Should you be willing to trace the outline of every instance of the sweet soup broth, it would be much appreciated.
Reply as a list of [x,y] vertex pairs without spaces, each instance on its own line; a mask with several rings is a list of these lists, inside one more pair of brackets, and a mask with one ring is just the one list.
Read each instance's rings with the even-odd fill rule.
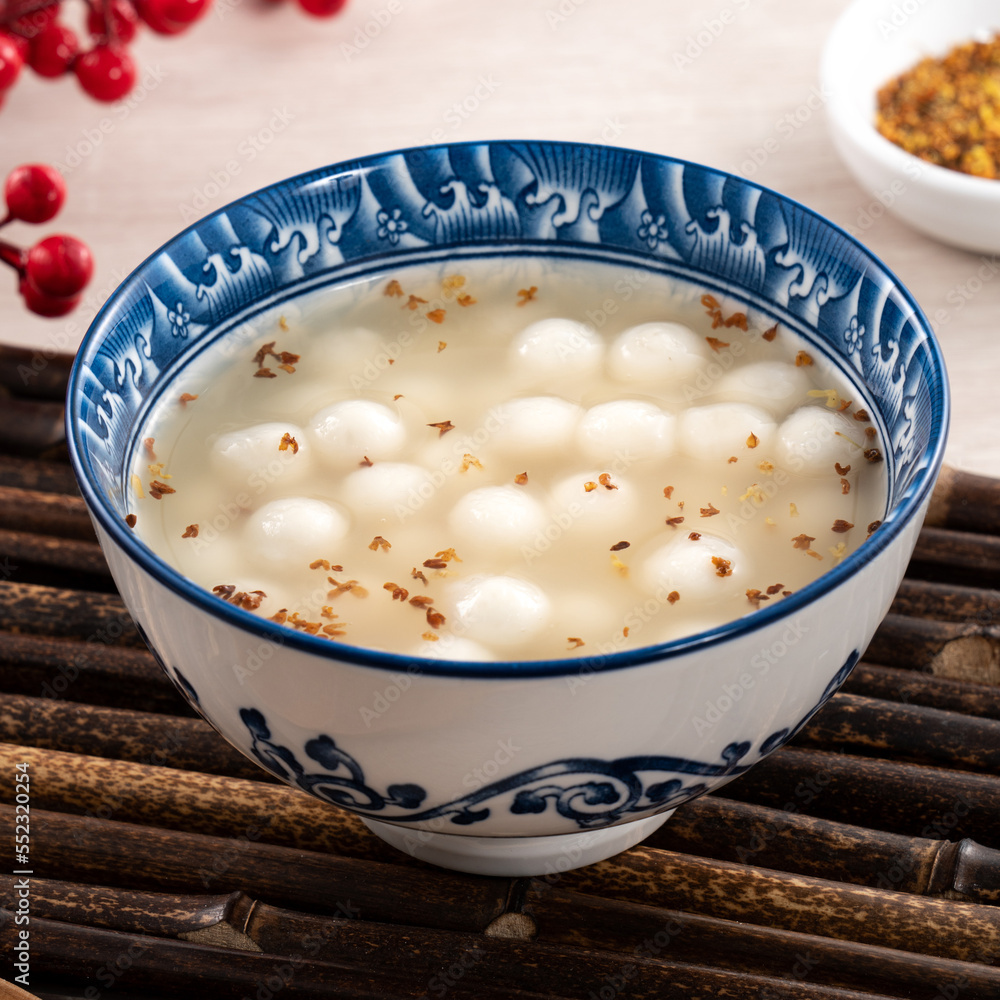
[[170,564],[217,596],[270,620],[337,642],[410,655],[469,660],[541,659],[584,656],[658,643],[702,631],[782,601],[861,546],[883,516],[887,487],[882,443],[862,399],[817,351],[784,326],[691,285],[628,266],[550,259],[456,262],[407,268],[301,299],[210,346],[173,382],[152,411],[132,460],[129,521],[140,537]]

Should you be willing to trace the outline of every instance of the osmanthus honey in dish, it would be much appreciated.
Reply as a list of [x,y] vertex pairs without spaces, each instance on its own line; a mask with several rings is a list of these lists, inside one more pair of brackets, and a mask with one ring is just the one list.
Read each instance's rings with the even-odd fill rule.
[[149,547],[198,584],[264,618],[337,642],[411,655],[466,660],[553,659],[660,643],[730,621],[784,599],[862,545],[883,514],[887,490],[882,442],[865,406],[834,368],[783,325],[742,311],[691,285],[605,263],[521,260],[507,269],[471,259],[445,267],[422,265],[320,293],[259,324],[248,338],[222,337],[158,399],[131,460],[130,523]]

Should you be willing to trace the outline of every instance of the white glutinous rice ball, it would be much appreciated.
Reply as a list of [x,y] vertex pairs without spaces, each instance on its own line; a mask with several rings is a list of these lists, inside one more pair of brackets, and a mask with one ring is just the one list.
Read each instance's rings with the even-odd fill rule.
[[496,428],[489,440],[489,447],[494,447],[506,456],[534,455],[543,452],[559,452],[571,445],[583,411],[581,407],[558,397],[550,396],[535,396],[511,399],[493,408],[484,422],[487,429],[493,424]]
[[443,605],[449,626],[466,637],[489,646],[507,648],[516,647],[534,638],[548,625],[551,615],[551,605],[548,597],[540,588],[525,580],[507,576],[475,575],[454,583],[445,592]]
[[835,464],[845,466],[862,459],[862,450],[855,442],[864,442],[864,428],[838,412],[821,405],[808,405],[799,408],[788,416],[779,428],[776,456],[780,464],[791,470],[805,473],[836,475]]
[[767,456],[777,426],[770,414],[759,407],[744,403],[717,403],[688,409],[680,415],[678,425],[678,443],[680,450],[691,458],[714,460],[749,454],[763,458]]
[[463,496],[454,504],[448,518],[449,527],[458,537],[464,546],[480,550],[513,549],[529,544],[545,529],[547,518],[544,508],[522,488],[510,485],[475,488]]
[[812,388],[809,377],[802,367],[780,361],[764,361],[741,366],[726,374],[718,383],[716,396],[729,401],[754,403],[771,411],[773,415],[780,419],[806,400],[808,391]]
[[411,655],[442,661],[489,662],[495,660],[494,655],[482,645],[469,639],[442,632],[437,641],[422,641],[419,646],[414,646],[410,651]]
[[620,459],[626,461],[668,457],[673,452],[675,418],[650,402],[624,399],[598,404],[588,410],[581,421],[577,433],[577,446],[588,459],[596,462]]
[[403,463],[377,462],[372,465],[359,468],[345,477],[342,485],[341,498],[357,515],[371,515],[379,517],[395,514],[405,517],[421,508],[433,494],[435,490],[429,472],[419,466]]
[[355,466],[366,457],[374,461],[392,458],[399,453],[406,441],[406,428],[395,411],[384,405],[373,401],[356,399],[337,402],[317,412],[310,422],[310,430],[315,447],[330,463],[343,468]]
[[[559,481],[550,493],[551,523],[560,528],[560,534],[567,532],[571,535],[578,530],[614,535],[626,531],[633,522],[638,503],[634,486],[626,479],[606,469],[590,469],[571,475]],[[607,475],[609,488],[599,482],[601,475]],[[588,491],[586,483],[595,483],[597,487]]]
[[555,376],[574,375],[579,376],[595,372],[603,362],[604,346],[602,338],[594,329],[578,322],[564,318],[550,318],[531,324],[513,340],[510,350],[512,364],[518,370],[536,379]]
[[696,375],[708,360],[708,348],[705,341],[684,325],[670,322],[650,322],[627,329],[616,338],[608,351],[608,367],[612,377],[623,382],[641,381],[648,382],[654,381],[665,387],[675,386]]
[[[261,484],[279,483],[283,485],[296,482],[305,476],[311,467],[310,447],[302,427],[286,422],[268,422],[220,434],[212,443],[209,455],[212,471],[230,485],[246,488],[246,492],[256,492]],[[281,450],[282,442],[286,443],[285,450]]]
[[345,513],[325,502],[305,497],[290,497],[269,502],[249,515],[244,530],[244,539],[250,551],[271,563],[286,563],[301,562],[304,566],[329,551],[347,535],[351,522]]
[[717,536],[703,532],[697,540],[692,540],[687,532],[678,531],[675,537],[651,553],[643,562],[640,573],[645,586],[660,602],[665,602],[670,592],[676,591],[682,602],[710,600],[741,595],[746,591],[744,558],[740,549],[730,542]]

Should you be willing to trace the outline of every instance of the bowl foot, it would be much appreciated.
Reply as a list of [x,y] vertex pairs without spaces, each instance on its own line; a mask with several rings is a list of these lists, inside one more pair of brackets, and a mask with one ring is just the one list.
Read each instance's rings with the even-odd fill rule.
[[448,869],[481,875],[519,877],[552,875],[591,864],[619,853],[639,843],[662,825],[675,810],[669,810],[651,817],[615,826],[562,835],[530,837],[479,837],[424,831],[363,818],[365,825],[379,837],[394,847],[416,858]]

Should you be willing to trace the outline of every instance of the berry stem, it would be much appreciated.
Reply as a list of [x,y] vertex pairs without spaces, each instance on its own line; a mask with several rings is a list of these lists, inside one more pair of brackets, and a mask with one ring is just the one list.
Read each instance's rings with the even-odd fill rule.
[[0,241],[0,260],[12,267],[17,271],[20,276],[24,276],[27,256],[25,252],[16,246],[5,241]]

